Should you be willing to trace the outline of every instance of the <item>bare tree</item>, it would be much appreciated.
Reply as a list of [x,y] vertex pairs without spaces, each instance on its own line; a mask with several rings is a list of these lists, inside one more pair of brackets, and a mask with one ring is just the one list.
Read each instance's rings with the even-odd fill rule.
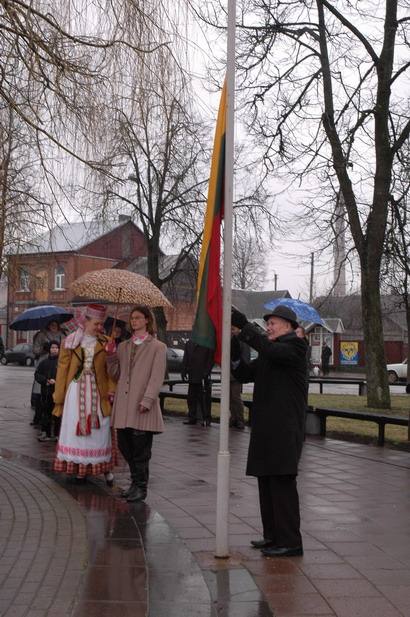
[[[99,118],[114,82],[124,81],[125,72],[121,73],[122,63],[152,53],[164,43],[165,33],[163,27],[168,8],[165,0],[161,5],[163,13],[162,23],[155,23],[151,10],[139,0],[118,0],[115,4],[107,0],[0,0],[0,109],[3,114],[0,139],[3,149],[0,160],[2,196],[3,200],[18,189],[21,198],[24,193],[16,185],[16,175],[11,173],[11,160],[16,153],[23,154],[25,163],[37,168],[36,179],[31,190],[31,198],[35,193],[40,203],[54,202],[53,217],[31,218],[31,229],[36,222],[49,226],[57,219],[65,216],[64,207],[67,203],[67,170],[75,159],[85,166],[105,170],[104,162],[99,155],[99,145],[104,137],[100,130]],[[0,260],[3,253],[3,243],[8,233],[15,231],[17,219],[5,217],[6,202],[3,201],[0,223]],[[145,48],[141,43],[141,32],[149,42]],[[11,117],[13,131],[6,129]],[[13,202],[8,201],[7,208],[11,211]],[[14,223],[10,230],[8,221]]]
[[262,288],[265,280],[266,270],[266,266],[263,242],[255,237],[250,229],[239,225],[234,226],[235,231],[233,240],[232,255],[232,281],[233,287],[246,290],[257,290]]
[[377,4],[364,0],[345,3],[326,0],[250,0],[242,4],[240,13],[238,62],[240,75],[239,85],[243,90],[251,130],[266,144],[264,159],[267,169],[291,173],[301,182],[308,180],[321,186],[316,197],[316,212],[321,213],[321,193],[330,176],[343,195],[351,236],[360,262],[362,304],[368,388],[368,404],[375,407],[390,408],[390,399],[385,362],[380,296],[380,273],[388,216],[392,168],[410,133],[410,123],[407,112],[407,97],[403,95],[403,85],[410,67],[408,37],[409,20],[407,0],[387,0]]
[[41,193],[40,189],[42,174],[41,164],[33,156],[36,146],[32,140],[32,134],[17,115],[7,107],[0,110],[0,277],[3,273],[6,262],[4,256],[11,252],[18,252],[22,245],[27,245],[39,229],[46,227],[47,223],[51,218],[51,205]]
[[[160,289],[181,271],[186,257],[190,255],[200,239],[200,213],[204,203],[207,176],[204,158],[202,125],[190,108],[188,88],[180,71],[168,49],[164,48],[156,54],[155,68],[150,62],[139,65],[130,77],[129,91],[113,102],[115,106],[110,115],[111,135],[107,157],[113,169],[122,170],[124,181],[108,178],[102,178],[106,210],[126,208],[143,231],[147,242],[147,275]],[[179,257],[171,271],[165,276],[161,276],[161,260],[164,245],[177,248]],[[155,311],[159,335],[165,340],[166,323],[163,309]]]
[[[404,310],[406,315],[407,333],[407,348],[409,354],[410,346],[410,202],[409,198],[410,186],[410,144],[408,144],[401,154],[399,162],[395,167],[393,189],[390,199],[391,207],[389,211],[389,222],[384,255],[383,288],[396,299],[397,308]],[[410,363],[407,367],[407,383],[410,384]]]

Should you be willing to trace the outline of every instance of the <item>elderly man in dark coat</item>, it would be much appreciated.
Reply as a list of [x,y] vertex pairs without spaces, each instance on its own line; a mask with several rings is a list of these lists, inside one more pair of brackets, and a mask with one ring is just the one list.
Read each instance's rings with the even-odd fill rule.
[[[267,337],[246,320],[246,316],[234,309],[232,313],[232,325],[240,330],[237,342],[232,342],[232,364],[234,376],[241,382],[255,382],[254,391],[250,440],[246,475],[258,477],[261,516],[263,525],[263,539],[252,541],[253,547],[262,549],[264,556],[291,556],[303,554],[300,524],[299,502],[296,479],[303,442],[305,413],[307,401],[306,341],[296,336],[295,331],[297,325],[296,314],[286,306],[280,305],[271,313],[264,316],[267,326]],[[239,339],[258,351],[258,359],[248,363],[242,360],[239,353]]]

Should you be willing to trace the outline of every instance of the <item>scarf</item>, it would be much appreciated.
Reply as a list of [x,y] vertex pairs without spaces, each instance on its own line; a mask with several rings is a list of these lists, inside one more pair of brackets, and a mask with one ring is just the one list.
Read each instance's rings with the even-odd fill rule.
[[141,345],[146,339],[149,335],[148,331],[147,333],[146,333],[142,335],[137,335],[133,334],[131,338],[132,342],[136,345]]

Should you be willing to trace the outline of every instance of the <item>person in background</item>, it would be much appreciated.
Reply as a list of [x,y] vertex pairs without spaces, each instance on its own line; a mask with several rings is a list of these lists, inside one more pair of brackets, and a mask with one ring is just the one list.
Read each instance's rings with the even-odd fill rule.
[[53,320],[47,324],[46,329],[38,331],[34,337],[33,342],[33,352],[37,360],[44,355],[44,345],[46,344],[50,345],[51,341],[57,341],[61,345],[63,338],[64,340],[65,335],[57,321]]
[[53,396],[57,371],[58,356],[60,349],[60,341],[51,341],[48,347],[48,357],[43,359],[39,364],[35,372],[35,380],[41,385],[41,414],[40,419],[41,433],[38,438],[39,442],[51,441],[55,441],[58,435],[57,418],[54,418],[55,422],[52,422],[52,412],[54,405]]
[[0,335],[0,360],[3,355],[4,355],[5,349],[4,343],[2,338]]
[[106,347],[107,353],[107,370],[111,378],[117,382],[112,413],[112,427],[117,430],[118,448],[129,466],[132,481],[130,487],[121,494],[130,502],[142,501],[146,498],[149,476],[149,461],[151,457],[153,435],[163,432],[164,426],[159,400],[159,393],[164,380],[166,368],[166,345],[154,337],[154,319],[149,307],[138,305],[132,309],[130,315],[131,339],[121,342],[117,348],[114,340],[109,341]]
[[[39,331],[34,335],[33,342],[33,352],[35,357],[34,364],[36,368],[42,360],[47,358],[49,347],[51,341],[57,341],[61,348],[61,341],[65,338],[65,334],[61,329],[60,324],[55,320],[51,320],[47,325],[45,329]],[[34,378],[31,395],[31,402],[35,412],[32,422],[30,424],[35,427],[39,427],[41,423],[41,386]]]
[[312,368],[311,361],[311,347],[309,344],[309,339],[303,326],[299,325],[295,332],[298,337],[303,339],[306,341],[307,345],[307,351],[306,355],[307,363],[307,378],[309,382],[310,373]]
[[212,394],[211,379],[211,373],[214,362],[214,353],[212,349],[196,344],[192,340],[188,340],[185,345],[181,371],[181,376],[184,381],[188,381],[188,395],[187,399],[188,411],[188,419],[183,423],[189,425],[195,425],[198,421],[204,426],[211,426],[211,398]]
[[115,320],[115,327],[114,324],[114,317],[108,316],[104,323],[105,330],[108,336],[115,341],[117,347],[122,342],[129,339],[130,335],[127,329],[125,321],[118,319]]
[[[303,550],[300,523],[299,501],[296,481],[299,461],[303,445],[305,415],[307,400],[306,373],[306,342],[294,333],[298,325],[295,312],[283,305],[279,305],[271,312],[264,316],[267,326],[267,336],[260,333],[253,324],[249,323],[245,315],[234,309],[232,313],[232,325],[241,330],[239,337],[233,337],[231,348],[232,372],[241,383],[254,382],[254,392],[250,439],[246,474],[257,477],[264,539],[251,541],[253,548],[261,549],[265,557],[281,557],[303,555]],[[258,352],[258,359],[245,363],[241,358],[239,341],[244,341]]]
[[329,369],[330,359],[332,355],[332,352],[330,348],[326,342],[324,342],[321,353],[321,364],[322,372],[323,376],[327,376],[329,373]]
[[54,395],[54,416],[61,417],[61,425],[54,465],[55,471],[73,475],[79,480],[85,480],[86,476],[104,474],[108,485],[112,486],[114,461],[110,425],[111,405],[110,401],[116,386],[109,377],[106,368],[106,353],[105,349],[108,339],[99,333],[105,314],[105,306],[89,304],[79,320],[79,327],[64,340],[59,358]]

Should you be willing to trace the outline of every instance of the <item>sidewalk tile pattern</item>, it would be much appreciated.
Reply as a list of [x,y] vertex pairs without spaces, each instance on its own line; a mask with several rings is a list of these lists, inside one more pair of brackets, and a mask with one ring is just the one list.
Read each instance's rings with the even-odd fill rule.
[[19,464],[3,458],[0,463],[0,614],[5,617],[55,617],[67,614],[76,600],[85,566],[86,556],[85,548],[86,534],[84,517],[74,500],[54,482],[40,473]]

